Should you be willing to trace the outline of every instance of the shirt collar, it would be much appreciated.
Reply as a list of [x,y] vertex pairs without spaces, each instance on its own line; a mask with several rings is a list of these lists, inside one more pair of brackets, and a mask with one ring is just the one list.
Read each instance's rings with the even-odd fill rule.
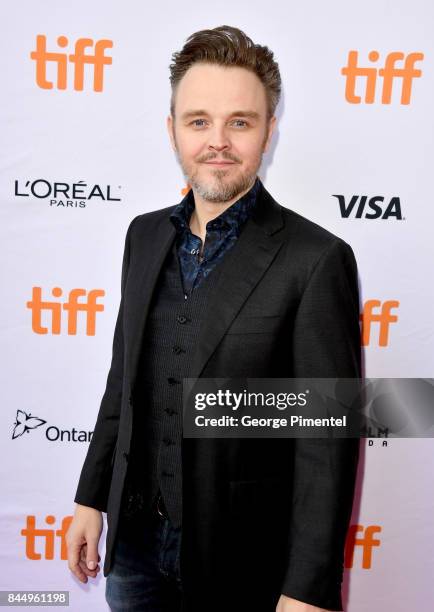
[[[238,234],[242,226],[248,218],[256,202],[261,183],[259,177],[258,176],[250,190],[235,202],[216,218],[208,222],[206,226],[207,231],[210,230],[223,227],[227,229],[232,229]],[[170,215],[171,220],[178,234],[182,234],[189,229],[189,222],[195,206],[193,190],[191,188],[184,198],[174,209]]]

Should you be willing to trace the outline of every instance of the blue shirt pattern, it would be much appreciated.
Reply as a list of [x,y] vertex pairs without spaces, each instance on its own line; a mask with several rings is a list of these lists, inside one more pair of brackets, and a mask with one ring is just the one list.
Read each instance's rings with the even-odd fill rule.
[[189,227],[189,221],[195,206],[194,195],[191,189],[171,213],[170,218],[175,227],[177,234],[177,248],[185,299],[202,280],[207,277],[212,270],[235,243],[256,202],[260,186],[260,180],[257,176],[255,182],[250,190],[218,216],[206,224],[206,234],[202,259],[199,255],[202,244],[201,238],[192,233]]

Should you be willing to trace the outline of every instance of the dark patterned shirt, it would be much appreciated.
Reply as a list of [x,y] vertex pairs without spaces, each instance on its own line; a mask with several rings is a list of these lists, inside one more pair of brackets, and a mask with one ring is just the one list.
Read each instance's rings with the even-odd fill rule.
[[201,238],[192,233],[189,227],[190,218],[195,206],[194,196],[192,188],[170,214],[170,218],[177,232],[177,247],[185,299],[193,290],[212,270],[235,243],[256,202],[257,195],[260,187],[260,180],[257,176],[255,182],[250,190],[218,216],[207,223],[203,257],[199,255],[202,244]]

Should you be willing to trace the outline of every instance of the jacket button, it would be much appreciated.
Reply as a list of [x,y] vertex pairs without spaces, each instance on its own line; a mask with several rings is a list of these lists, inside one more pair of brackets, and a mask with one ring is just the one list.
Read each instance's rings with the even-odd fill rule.
[[130,395],[128,400],[130,405],[131,404],[133,403],[133,397],[134,396]]
[[129,453],[127,452],[123,452],[123,456],[126,462],[128,462],[129,457]]
[[173,414],[177,414],[177,411],[174,410],[170,408],[165,408],[165,412],[170,416],[175,415]]
[[183,350],[180,346],[175,345],[173,348],[173,352],[176,354],[178,354],[184,351]]
[[173,377],[168,377],[167,379],[170,385],[174,385],[180,383],[180,381]]
[[165,471],[166,470],[163,470],[162,475],[168,477],[173,477],[174,475],[173,473]]
[[187,318],[186,317],[182,315],[178,315],[177,317],[177,321],[182,324],[186,322],[187,320]]
[[168,445],[172,444],[172,440],[169,438],[164,438],[163,441],[166,446],[170,446]]

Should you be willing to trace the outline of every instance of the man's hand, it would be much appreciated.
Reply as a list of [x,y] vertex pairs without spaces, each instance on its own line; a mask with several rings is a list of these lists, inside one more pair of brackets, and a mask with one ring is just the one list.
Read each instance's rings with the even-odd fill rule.
[[68,553],[68,567],[79,580],[86,584],[88,580],[88,575],[95,578],[100,569],[98,563],[100,559],[98,552],[98,544],[102,530],[103,524],[102,512],[90,507],[77,504],[74,516],[66,535],[66,541]]
[[279,600],[276,608],[276,612],[327,612],[327,610],[306,603],[286,596],[282,594]]

